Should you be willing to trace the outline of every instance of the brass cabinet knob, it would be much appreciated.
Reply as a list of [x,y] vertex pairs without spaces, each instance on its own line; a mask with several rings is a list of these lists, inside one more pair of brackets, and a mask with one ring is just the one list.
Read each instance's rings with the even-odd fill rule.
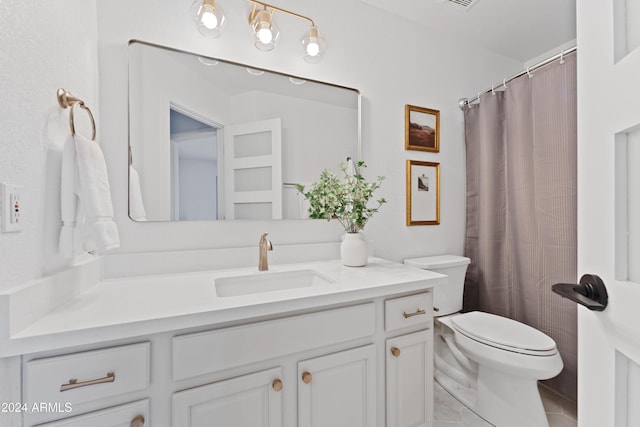
[[302,374],[302,381],[306,384],[310,384],[312,381],[312,375],[310,372],[306,371]]
[[130,426],[131,427],[143,427],[144,425],[145,419],[143,415],[138,415],[131,421]]
[[400,349],[396,347],[392,347],[390,351],[391,351],[391,354],[395,357],[399,357],[401,352],[400,353]]
[[275,379],[272,383],[272,387],[274,391],[278,392],[282,390],[283,386],[282,381],[279,379]]

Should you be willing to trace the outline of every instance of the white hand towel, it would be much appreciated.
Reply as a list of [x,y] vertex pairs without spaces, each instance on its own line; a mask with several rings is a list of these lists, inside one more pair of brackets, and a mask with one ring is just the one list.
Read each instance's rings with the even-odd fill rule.
[[136,221],[147,221],[142,195],[139,175],[136,169],[130,164],[129,171],[129,214],[130,218]]
[[85,213],[85,217],[83,233],[85,250],[102,252],[120,246],[118,228],[113,220],[113,209],[106,165],[102,151],[98,143],[87,139],[77,133],[74,137],[75,144],[77,167],[79,179],[79,196]]
[[64,144],[62,157],[61,170],[61,212],[62,226],[59,238],[59,250],[62,256],[67,257],[72,257],[80,254],[82,250],[82,246],[81,232],[77,226],[76,219],[80,217],[77,215],[78,205],[76,180],[78,180],[76,159],[75,144],[72,136],[69,136]]

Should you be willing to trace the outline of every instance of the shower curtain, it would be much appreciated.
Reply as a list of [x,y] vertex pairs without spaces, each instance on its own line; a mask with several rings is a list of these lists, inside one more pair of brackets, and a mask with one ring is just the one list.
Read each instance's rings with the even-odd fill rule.
[[465,110],[465,130],[467,181],[467,217],[465,253],[471,260],[465,284],[465,310],[477,309],[521,321],[551,336],[557,344],[565,367],[559,376],[545,383],[568,398],[576,399],[577,373],[577,317],[575,304],[552,293],[551,286],[557,282],[577,283],[576,189],[577,185],[576,126],[576,53],[551,63],[511,81],[504,90],[482,95],[480,101]]

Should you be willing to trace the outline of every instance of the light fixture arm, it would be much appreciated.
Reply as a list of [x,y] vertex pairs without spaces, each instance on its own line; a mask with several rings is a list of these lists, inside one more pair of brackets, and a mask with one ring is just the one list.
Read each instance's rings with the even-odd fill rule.
[[249,22],[253,22],[255,17],[258,12],[257,7],[258,5],[263,6],[264,10],[270,9],[273,11],[277,11],[299,18],[308,21],[312,26],[316,26],[312,19],[300,14],[283,9],[257,0],[248,0],[254,4],[253,9],[249,17]]

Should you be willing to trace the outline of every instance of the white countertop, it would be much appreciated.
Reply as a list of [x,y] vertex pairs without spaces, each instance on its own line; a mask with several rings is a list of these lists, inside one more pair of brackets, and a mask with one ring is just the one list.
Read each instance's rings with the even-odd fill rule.
[[218,297],[214,285],[215,278],[253,274],[269,274],[269,272],[259,273],[256,268],[246,268],[104,280],[78,294],[20,330],[12,333],[0,342],[0,358],[15,355],[139,336],[162,332],[223,323],[357,301],[381,296],[421,290],[445,283],[446,276],[436,273],[377,258],[370,258],[367,267],[344,267],[338,260],[270,266],[270,272],[310,269],[330,279],[331,283],[308,287],[229,297]]

